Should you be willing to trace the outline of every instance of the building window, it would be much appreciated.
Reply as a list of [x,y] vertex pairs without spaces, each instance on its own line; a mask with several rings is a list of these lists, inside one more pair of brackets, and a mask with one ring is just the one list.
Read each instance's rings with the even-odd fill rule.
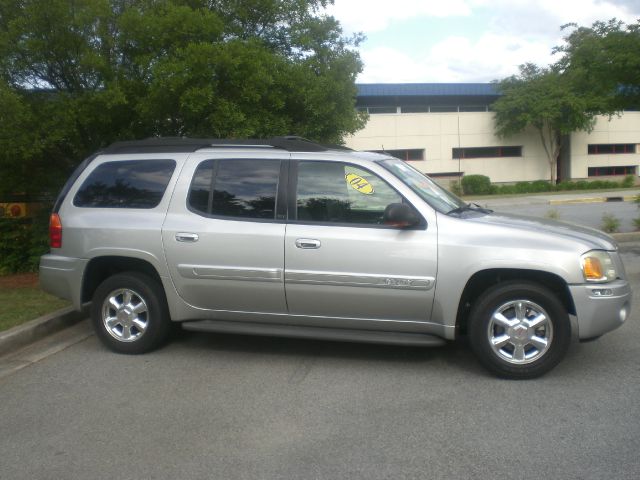
[[496,147],[474,147],[452,148],[452,158],[455,159],[484,158],[507,157],[522,157],[522,146],[498,146]]
[[588,144],[588,154],[617,154],[632,153],[636,153],[636,144]]
[[601,176],[628,175],[636,175],[636,166],[612,166],[608,167],[588,167],[588,177]]
[[459,111],[462,112],[487,112],[489,108],[485,105],[460,105],[459,107]]
[[367,107],[367,110],[369,114],[392,114],[397,113],[397,107],[393,106],[383,106],[379,107]]
[[435,105],[431,105],[430,108],[430,112],[435,113],[441,113],[458,112],[458,106]]
[[408,113],[444,113],[467,112],[485,112],[489,111],[489,106],[485,105],[440,105],[410,104],[397,107],[382,106],[380,107],[357,107],[357,110],[367,112],[371,114],[386,113],[398,113],[398,107],[399,109],[399,113],[407,114]]
[[398,149],[394,150],[375,150],[371,152],[378,153],[387,154],[404,161],[419,161],[424,160],[424,149]]

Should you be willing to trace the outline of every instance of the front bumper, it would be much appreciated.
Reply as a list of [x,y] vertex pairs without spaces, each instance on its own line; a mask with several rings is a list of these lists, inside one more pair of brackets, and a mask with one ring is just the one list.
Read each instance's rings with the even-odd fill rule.
[[602,284],[570,285],[569,288],[575,304],[578,327],[578,339],[585,340],[599,336],[621,326],[628,317],[631,311],[631,299],[632,295],[629,283],[625,280],[619,280]]
[[81,298],[82,283],[84,271],[88,261],[85,259],[81,259],[50,254],[40,257],[39,278],[41,288],[45,291],[60,298],[70,300],[76,310],[81,310],[82,307]]

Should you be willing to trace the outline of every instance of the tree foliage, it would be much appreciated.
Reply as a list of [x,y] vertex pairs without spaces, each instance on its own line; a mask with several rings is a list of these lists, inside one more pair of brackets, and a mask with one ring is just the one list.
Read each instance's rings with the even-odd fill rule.
[[336,20],[321,13],[329,0],[97,0],[0,0],[0,195],[9,192],[37,193],[57,190],[63,178],[83,156],[115,140],[159,136],[265,137],[275,135],[295,134],[319,141],[337,143],[363,125],[363,118],[354,111],[355,79],[362,66],[355,48],[361,37],[346,38]]
[[589,131],[593,128],[595,114],[613,114],[625,108],[640,108],[640,22],[629,26],[614,19],[607,22],[596,22],[590,27],[578,27],[574,24],[565,25],[562,29],[572,29],[566,37],[563,45],[555,48],[553,52],[561,54],[561,58],[547,69],[530,64],[520,66],[520,74],[498,81],[497,86],[503,95],[494,105],[496,113],[496,133],[504,138],[531,128],[537,131],[547,156],[550,172],[550,179],[554,183],[562,137],[576,131]]
[[564,25],[563,29],[569,31],[562,46],[556,47],[554,51],[562,55],[555,67],[573,82],[576,89],[590,96],[592,103],[589,107],[590,111],[601,114],[611,114],[626,108],[640,108],[640,19],[634,24],[626,25],[622,22],[613,19],[606,22],[596,22],[590,27],[579,27],[575,24]]
[[562,74],[553,69],[544,69],[531,64],[520,66],[520,74],[506,78],[497,84],[502,96],[494,103],[496,132],[501,137],[511,136],[531,127],[536,130],[545,151],[549,165],[549,176],[551,183],[555,183],[562,136],[578,130],[592,130],[594,115],[588,111],[589,99],[576,90],[573,84],[565,79]]

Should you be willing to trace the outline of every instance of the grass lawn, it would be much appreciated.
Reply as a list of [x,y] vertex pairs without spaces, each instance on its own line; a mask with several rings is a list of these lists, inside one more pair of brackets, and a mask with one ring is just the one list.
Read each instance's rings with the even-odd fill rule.
[[18,275],[0,276],[0,332],[7,329],[69,305],[67,301],[56,298],[44,292],[39,288],[37,274],[16,274]]

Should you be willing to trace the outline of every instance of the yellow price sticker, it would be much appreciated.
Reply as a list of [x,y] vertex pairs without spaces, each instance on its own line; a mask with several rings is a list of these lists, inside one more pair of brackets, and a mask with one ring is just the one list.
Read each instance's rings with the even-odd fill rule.
[[351,186],[355,190],[362,194],[369,195],[374,194],[374,189],[372,185],[365,179],[358,175],[354,173],[347,173],[345,176],[346,183]]

